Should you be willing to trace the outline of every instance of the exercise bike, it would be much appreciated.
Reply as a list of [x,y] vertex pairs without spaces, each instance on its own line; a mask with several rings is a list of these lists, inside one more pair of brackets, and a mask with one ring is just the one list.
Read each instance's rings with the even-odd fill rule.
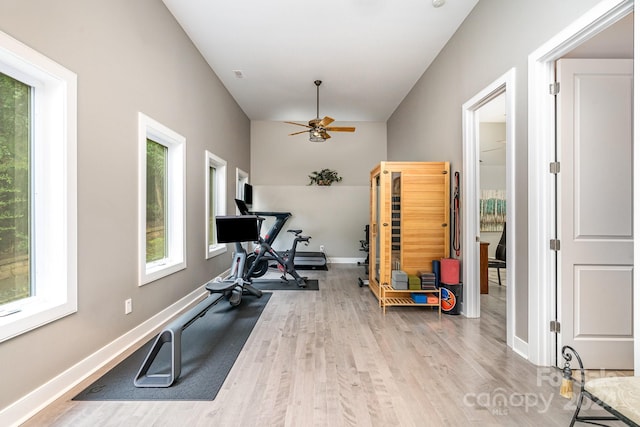
[[259,237],[259,231],[263,218],[250,215],[245,215],[241,216],[216,216],[217,234],[217,239],[219,243],[234,243],[235,249],[229,275],[225,278],[217,277],[212,281],[206,284],[205,288],[212,294],[220,294],[224,297],[229,300],[230,305],[235,306],[239,305],[243,294],[250,294],[258,297],[262,297],[262,291],[253,287],[250,281],[245,279],[245,272],[248,266],[247,261],[248,257],[246,251],[242,245],[242,242],[253,241]]
[[273,261],[277,262],[279,268],[282,273],[281,280],[288,281],[287,275],[292,276],[299,287],[306,287],[307,277],[303,277],[298,274],[295,268],[294,263],[298,243],[302,242],[307,245],[311,237],[301,235],[302,230],[287,230],[295,235],[291,248],[281,254],[274,250],[271,245],[284,226],[287,220],[291,217],[291,213],[285,212],[249,212],[248,208],[244,201],[235,198],[236,204],[242,215],[258,215],[259,217],[268,216],[275,217],[275,221],[264,237],[258,236],[258,248],[250,254],[247,255],[247,270],[243,276],[245,280],[250,281],[254,278],[263,276],[269,270],[269,262]]

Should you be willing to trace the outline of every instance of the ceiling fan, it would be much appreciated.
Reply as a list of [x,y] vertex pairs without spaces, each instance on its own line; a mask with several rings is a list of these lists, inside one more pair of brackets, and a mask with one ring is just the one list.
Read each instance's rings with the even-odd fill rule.
[[327,115],[321,120],[319,116],[319,88],[322,82],[321,80],[315,80],[314,83],[317,89],[317,113],[316,118],[309,121],[307,125],[287,121],[286,123],[309,128],[306,130],[292,133],[288,136],[296,135],[308,132],[310,136],[309,140],[313,142],[323,142],[332,137],[326,132],[330,131],[335,132],[354,132],[356,127],[327,127],[335,120]]

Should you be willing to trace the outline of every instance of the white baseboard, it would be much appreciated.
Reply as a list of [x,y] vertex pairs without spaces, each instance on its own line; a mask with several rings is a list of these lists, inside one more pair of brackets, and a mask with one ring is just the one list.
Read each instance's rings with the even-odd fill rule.
[[146,321],[105,346],[59,375],[0,411],[0,426],[18,426],[23,423],[87,378],[144,338],[156,332],[173,317],[195,304],[208,294],[203,285]]
[[513,350],[519,355],[525,359],[529,360],[529,356],[528,343],[524,341],[516,336],[514,336],[513,345]]
[[366,259],[364,257],[360,258],[334,257],[327,257],[327,262],[329,263],[342,264],[357,264],[358,262],[362,262]]

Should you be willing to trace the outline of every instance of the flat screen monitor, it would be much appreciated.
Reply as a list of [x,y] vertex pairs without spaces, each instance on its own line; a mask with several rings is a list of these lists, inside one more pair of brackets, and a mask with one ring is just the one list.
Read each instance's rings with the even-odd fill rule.
[[222,243],[246,242],[253,241],[258,241],[259,237],[259,220],[257,216],[250,215],[246,216],[216,216],[217,242]]

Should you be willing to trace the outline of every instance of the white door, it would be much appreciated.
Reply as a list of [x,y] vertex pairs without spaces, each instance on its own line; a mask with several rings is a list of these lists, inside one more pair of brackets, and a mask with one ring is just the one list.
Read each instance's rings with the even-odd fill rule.
[[613,59],[562,59],[557,62],[557,73],[560,86],[557,102],[558,156],[561,171],[558,175],[558,234],[560,241],[558,256],[558,317],[561,327],[558,350],[564,345],[570,345],[578,351],[586,367],[590,369],[633,369],[633,277],[632,179],[633,153],[632,148],[633,60]]

